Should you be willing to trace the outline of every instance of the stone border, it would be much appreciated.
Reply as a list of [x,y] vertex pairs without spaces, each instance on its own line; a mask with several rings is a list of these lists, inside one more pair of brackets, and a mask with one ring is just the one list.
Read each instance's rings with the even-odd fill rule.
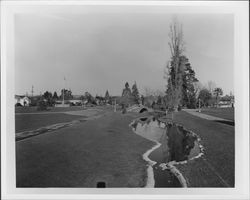
[[[145,188],[153,188],[155,184],[155,182],[153,168],[154,165],[158,163],[155,161],[153,161],[148,157],[153,151],[161,146],[161,143],[157,142],[159,141],[147,139],[156,143],[156,145],[155,145],[144,153],[142,156],[144,160],[148,162],[147,175],[148,175],[147,180],[147,182]],[[136,119],[132,121],[129,125],[130,129],[131,127],[133,131],[136,135],[135,129],[132,125],[139,119],[141,118],[136,118]]]
[[[171,161],[167,163],[162,163],[158,165],[162,168],[162,170],[166,170],[167,169],[176,176],[180,183],[181,183],[182,187],[188,187],[188,186],[187,182],[182,174],[177,168],[175,165],[185,164],[189,161],[200,158],[200,157],[204,155],[204,152],[205,148],[200,143],[201,139],[197,134],[192,131],[185,129],[182,124],[171,122],[165,122],[161,120],[157,120],[165,124],[165,126],[166,128],[168,124],[169,125],[173,126],[174,124],[178,127],[180,127],[185,131],[189,133],[191,133],[191,135],[196,137],[199,146],[200,152],[197,156],[193,157],[190,159],[182,161],[177,162],[175,161]],[[162,145],[157,141],[153,140],[150,140],[156,143],[157,144],[143,154],[143,159],[147,161],[148,163],[148,170],[147,168],[148,178],[147,183],[145,187],[154,187],[155,180],[154,179],[153,168],[151,167],[157,163],[158,162],[153,161],[148,158],[149,154]],[[139,121],[141,117],[140,117],[138,118],[137,118],[130,123],[129,126],[130,127],[132,128],[133,132],[135,132],[135,128],[132,126],[135,122]],[[147,117],[150,118],[154,118],[151,116]]]

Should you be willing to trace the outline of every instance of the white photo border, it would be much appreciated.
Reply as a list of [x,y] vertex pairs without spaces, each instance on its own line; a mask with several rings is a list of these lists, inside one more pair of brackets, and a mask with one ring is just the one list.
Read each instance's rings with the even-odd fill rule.
[[[249,199],[249,59],[248,61],[249,53],[249,6],[247,1],[237,2],[232,1],[228,2],[224,1],[2,1],[1,6],[1,112],[1,171],[2,195],[3,199],[88,199]],[[235,56],[234,63],[234,91],[236,100],[235,107],[235,188],[200,188],[162,189],[154,188],[150,189],[140,188],[122,188],[114,189],[108,188],[102,189],[88,188],[15,188],[15,155],[14,104],[14,87],[15,77],[14,67],[15,63],[14,34],[14,17],[16,13],[32,13],[41,11],[42,5],[46,5],[53,12],[50,5],[60,6],[64,5],[109,6],[132,6],[171,7],[172,12],[177,14],[185,12],[194,14],[199,13],[206,13],[213,14],[228,13],[234,15],[234,52]]]

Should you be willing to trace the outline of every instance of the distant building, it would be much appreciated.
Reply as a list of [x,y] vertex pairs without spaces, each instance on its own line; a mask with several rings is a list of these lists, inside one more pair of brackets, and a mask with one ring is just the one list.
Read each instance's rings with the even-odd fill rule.
[[77,106],[81,106],[85,103],[84,102],[82,98],[84,96],[80,95],[72,95],[72,99],[64,100],[64,104],[63,105],[63,100],[61,99],[55,101],[55,107],[62,107]]
[[71,99],[73,100],[68,100],[68,102],[69,102],[71,106],[81,106],[83,103],[83,101],[79,99]]
[[30,98],[26,96],[16,95],[15,96],[15,105],[18,106],[18,105],[25,106],[29,106],[31,102]]
[[234,107],[234,97],[232,96],[225,95],[227,96],[222,97],[219,102],[218,105],[218,107],[222,108],[233,107]]

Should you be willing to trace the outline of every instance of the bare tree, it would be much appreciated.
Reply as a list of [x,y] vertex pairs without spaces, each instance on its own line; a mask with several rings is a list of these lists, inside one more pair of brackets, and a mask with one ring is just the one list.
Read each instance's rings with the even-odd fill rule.
[[213,94],[215,95],[216,99],[216,104],[218,108],[218,102],[221,95],[223,95],[223,90],[220,88],[218,87],[214,89]]
[[182,59],[185,58],[181,55],[184,51],[184,45],[183,38],[182,25],[178,24],[177,20],[174,20],[172,24],[170,26],[170,30],[169,34],[170,42],[168,43],[170,48],[171,56],[171,60],[170,64],[168,63],[166,72],[169,74],[164,76],[169,78],[167,82],[168,86],[168,95],[171,95],[172,106],[174,107],[174,110],[177,110],[181,100],[182,90],[182,78],[184,71],[185,65]]
[[172,57],[179,57],[184,51],[184,43],[183,38],[182,25],[179,24],[177,20],[178,19],[174,19],[172,24],[170,26],[170,30],[169,34],[170,42],[168,43],[169,45]]
[[201,82],[198,81],[193,83],[195,92],[196,98],[198,97],[199,93],[203,88],[204,90],[204,87]]
[[212,95],[213,93],[213,92],[216,87],[216,83],[210,80],[210,81],[207,82],[206,87],[209,91]]
[[158,89],[154,91],[154,96],[164,96],[164,94],[165,96],[164,91]]
[[144,96],[164,96],[164,91],[157,89],[155,90],[148,87],[144,87]]
[[152,95],[152,90],[148,87],[144,87],[144,96],[148,96]]

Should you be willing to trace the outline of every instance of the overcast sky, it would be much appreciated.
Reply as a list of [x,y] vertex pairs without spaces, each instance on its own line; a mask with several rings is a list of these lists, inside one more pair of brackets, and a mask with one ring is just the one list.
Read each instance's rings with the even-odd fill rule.
[[[64,87],[70,88],[74,94],[82,94],[87,90],[93,95],[104,95],[108,88],[110,95],[121,95],[125,82],[129,81],[130,87],[136,80],[140,93],[144,93],[144,87],[165,91],[165,81],[163,77],[163,72],[167,62],[171,58],[168,43],[169,26],[174,16],[166,12],[139,12],[135,9],[129,12],[122,12],[128,8],[124,7],[118,12],[98,12],[94,9],[84,9],[83,13],[61,9],[58,13],[48,12],[42,12],[35,14],[18,14],[15,18],[15,94],[31,93],[32,84],[36,95],[47,90],[52,92],[57,91]],[[182,23],[186,50],[185,54],[188,58],[200,82],[205,83],[210,80],[214,81],[218,87],[222,88],[225,94],[233,90],[234,51],[233,40],[234,35],[233,16],[225,14],[176,14],[178,21]],[[66,77],[66,83],[62,80]]]

